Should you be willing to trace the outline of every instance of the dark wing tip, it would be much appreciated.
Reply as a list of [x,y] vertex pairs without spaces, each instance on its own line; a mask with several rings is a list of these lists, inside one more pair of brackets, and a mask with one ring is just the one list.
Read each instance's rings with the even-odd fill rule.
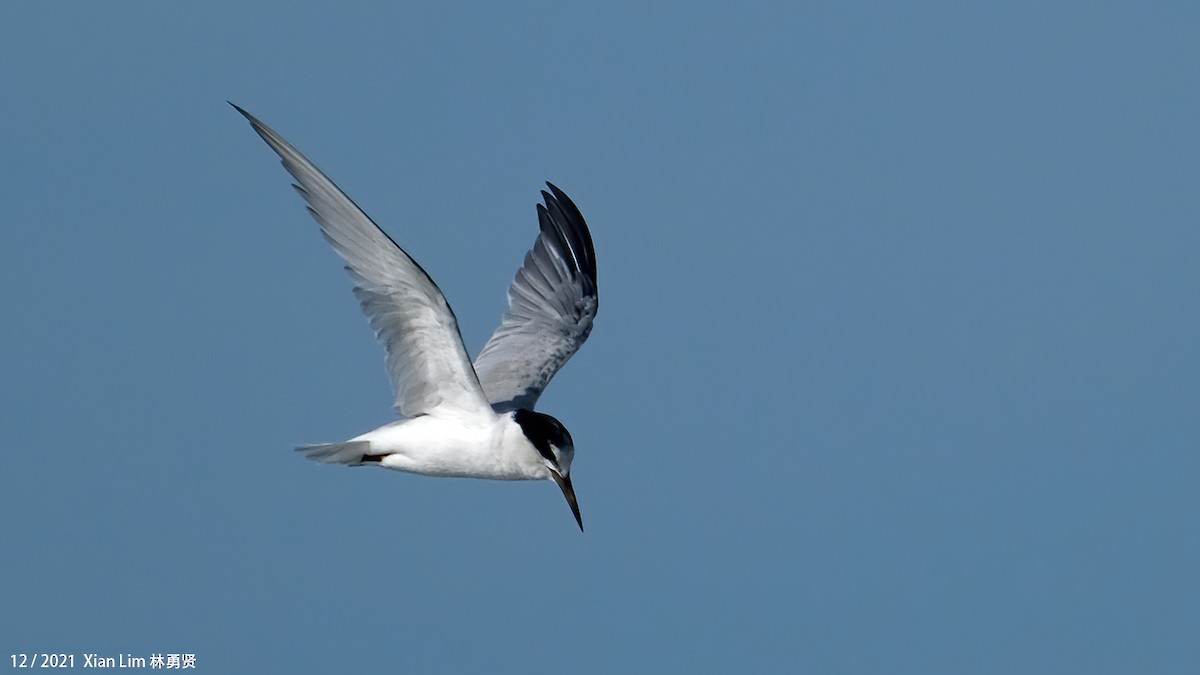
[[255,131],[265,141],[282,157],[283,153],[279,149],[280,146],[289,148],[289,144],[271,129],[257,118],[239,106],[229,101],[227,101],[231,106],[248,120]]
[[255,127],[261,126],[262,124],[258,119],[241,107],[227,100],[228,103],[238,112],[242,115]]
[[593,294],[596,288],[597,268],[593,240],[585,220],[578,208],[568,195],[552,183],[547,181],[550,192],[540,191],[546,206],[538,204],[539,221],[544,231],[551,229],[560,244],[575,260],[579,269],[591,284]]

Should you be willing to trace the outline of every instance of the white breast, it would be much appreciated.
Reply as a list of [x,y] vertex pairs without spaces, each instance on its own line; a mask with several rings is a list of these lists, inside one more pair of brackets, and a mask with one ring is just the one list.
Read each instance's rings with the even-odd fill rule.
[[431,414],[389,424],[357,437],[352,441],[368,441],[371,446],[371,454],[386,454],[380,464],[387,468],[425,475],[471,477],[505,480],[535,480],[549,477],[544,461],[509,414],[495,415],[488,419],[463,420],[459,418],[446,418]]

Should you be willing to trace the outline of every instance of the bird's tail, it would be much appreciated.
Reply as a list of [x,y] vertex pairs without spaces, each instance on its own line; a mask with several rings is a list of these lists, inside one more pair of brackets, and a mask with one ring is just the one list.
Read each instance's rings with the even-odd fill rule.
[[296,451],[304,453],[308,459],[325,463],[338,463],[353,466],[362,464],[370,449],[370,443],[366,441],[351,441],[346,443],[308,445],[297,447]]

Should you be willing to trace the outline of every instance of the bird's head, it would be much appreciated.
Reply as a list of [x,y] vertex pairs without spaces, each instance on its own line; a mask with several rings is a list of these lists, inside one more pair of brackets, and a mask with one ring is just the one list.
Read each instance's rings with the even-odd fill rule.
[[525,436],[541,456],[551,479],[560,487],[582,532],[582,521],[570,475],[570,468],[574,453],[573,441],[570,434],[562,424],[552,416],[525,409],[518,409],[514,414],[514,419],[521,428]]

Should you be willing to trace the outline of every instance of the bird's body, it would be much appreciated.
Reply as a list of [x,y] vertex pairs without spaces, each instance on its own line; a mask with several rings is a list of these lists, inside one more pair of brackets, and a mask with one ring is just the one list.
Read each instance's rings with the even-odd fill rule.
[[501,480],[538,480],[550,478],[544,459],[514,420],[512,413],[494,414],[487,416],[476,416],[466,419],[446,418],[430,415],[396,421],[355,437],[343,444],[308,446],[301,449],[317,460],[351,465],[376,464],[384,468],[432,476],[479,478]]
[[540,480],[550,478],[543,459],[509,414],[496,415],[485,423],[466,425],[427,416],[386,425],[360,437],[388,453],[379,463],[386,468],[434,476],[481,478],[500,480]]
[[354,466],[375,466],[424,475],[509,480],[551,479],[560,486],[581,529],[582,523],[570,476],[575,444],[558,419],[532,410],[548,382],[588,338],[597,309],[596,266],[591,236],[579,210],[563,192],[550,183],[537,210],[541,231],[509,289],[509,309],[474,363],[468,359],[455,316],[432,278],[339,188],[285,139],[241,108],[234,106],[280,157],[327,241],[347,264],[347,270],[356,283],[354,292],[386,352],[386,362],[396,394],[395,408],[403,418],[341,443],[304,446],[297,449],[316,461]]

